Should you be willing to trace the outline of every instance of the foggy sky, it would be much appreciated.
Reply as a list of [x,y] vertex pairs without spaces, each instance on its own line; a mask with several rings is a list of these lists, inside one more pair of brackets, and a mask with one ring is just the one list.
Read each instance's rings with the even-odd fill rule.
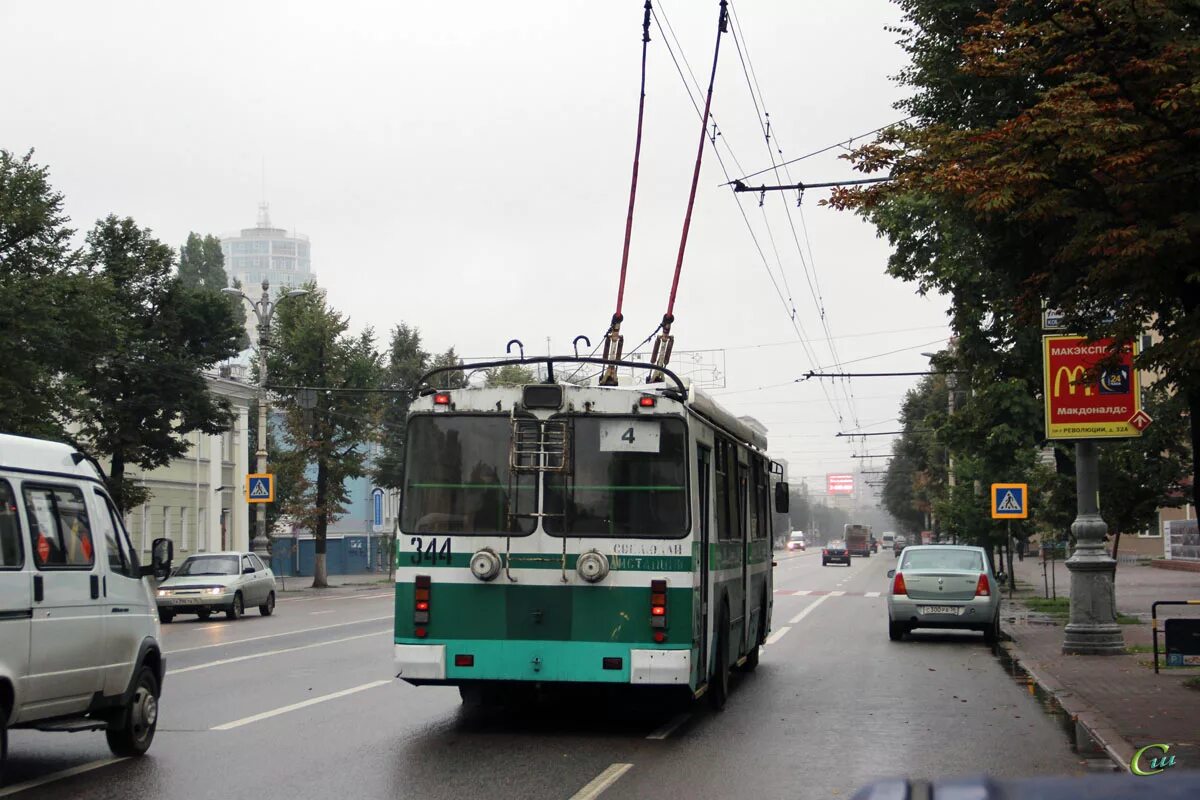
[[[466,357],[497,355],[514,336],[535,352],[569,352],[571,339],[582,332],[597,343],[613,312],[632,157],[641,44],[642,0],[570,0],[533,4],[486,2],[67,2],[16,0],[0,4],[0,73],[7,77],[0,117],[0,147],[20,153],[35,147],[35,160],[47,166],[80,235],[107,213],[130,216],[176,248],[190,232],[226,234],[254,224],[257,203],[266,197],[274,224],[309,235],[317,279],[356,330],[371,325],[384,347],[389,329],[401,320],[418,326],[432,351],[454,346]],[[889,431],[910,378],[855,379],[853,409],[840,388],[827,383],[835,412],[815,382],[778,386],[834,362],[826,341],[815,342],[816,365],[799,345],[788,307],[810,339],[825,336],[812,294],[818,285],[840,360],[851,361],[906,347],[907,351],[847,366],[869,371],[921,369],[947,336],[944,298],[924,298],[883,273],[889,248],[858,218],[818,206],[824,192],[809,192],[798,210],[795,193],[741,200],[788,303],[781,304],[710,148],[706,154],[676,310],[676,350],[725,348],[727,389],[715,392],[734,413],[753,415],[769,426],[773,454],[790,460],[793,478],[823,492],[823,474],[860,466],[849,454],[888,451],[887,438],[868,439],[869,449],[833,437],[855,423]],[[734,5],[779,147],[791,158],[901,118],[892,105],[904,91],[889,79],[905,62],[885,25],[898,23],[897,9],[884,0],[738,0]],[[642,166],[625,311],[629,347],[653,331],[664,313],[698,138],[698,121],[656,27],[651,29]],[[771,165],[733,39],[724,36],[713,107],[725,143],[720,150],[734,178]],[[706,82],[715,37],[716,0],[660,0],[697,75]],[[792,165],[792,178],[812,183],[854,176],[836,151]],[[804,256],[813,258],[807,278],[782,203],[790,204]]]

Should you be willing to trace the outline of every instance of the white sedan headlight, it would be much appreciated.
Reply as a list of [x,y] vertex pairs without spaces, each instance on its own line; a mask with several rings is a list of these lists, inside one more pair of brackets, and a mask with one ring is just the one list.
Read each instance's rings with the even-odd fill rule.
[[171,590],[167,589],[161,589],[157,590],[157,597],[169,597],[173,594]]
[[211,595],[220,595],[225,593],[226,589],[219,587],[213,587],[205,590],[205,593]]

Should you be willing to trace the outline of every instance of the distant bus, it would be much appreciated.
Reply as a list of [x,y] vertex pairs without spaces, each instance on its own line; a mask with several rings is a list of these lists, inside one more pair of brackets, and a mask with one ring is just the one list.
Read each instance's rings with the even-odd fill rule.
[[843,537],[845,541],[848,552],[853,556],[870,557],[870,526],[858,524],[845,524]]

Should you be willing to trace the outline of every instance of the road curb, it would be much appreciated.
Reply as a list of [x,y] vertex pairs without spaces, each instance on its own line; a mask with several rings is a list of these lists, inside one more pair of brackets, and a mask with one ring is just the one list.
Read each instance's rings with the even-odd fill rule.
[[1128,773],[1136,748],[1118,732],[1113,723],[1105,715],[1041,669],[1039,663],[1021,648],[1010,630],[1004,629],[1007,640],[1000,644],[1014,664],[1018,666],[1042,691],[1052,698],[1071,719],[1080,728],[1100,747],[1119,770]]

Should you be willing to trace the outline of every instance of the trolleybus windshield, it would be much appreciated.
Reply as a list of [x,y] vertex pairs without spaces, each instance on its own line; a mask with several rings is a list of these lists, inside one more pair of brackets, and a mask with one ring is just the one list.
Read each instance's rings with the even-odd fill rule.
[[536,483],[534,474],[520,474],[512,481],[509,467],[511,432],[510,419],[506,416],[437,414],[413,416],[409,421],[402,526],[405,531],[468,534],[531,534],[536,525],[534,517],[514,517],[515,513],[532,514],[536,509]]
[[572,460],[570,473],[545,472],[544,526],[547,533],[574,536],[651,537],[682,537],[688,533],[687,494],[687,432],[682,419],[660,416],[634,418],[577,416],[572,418]]

